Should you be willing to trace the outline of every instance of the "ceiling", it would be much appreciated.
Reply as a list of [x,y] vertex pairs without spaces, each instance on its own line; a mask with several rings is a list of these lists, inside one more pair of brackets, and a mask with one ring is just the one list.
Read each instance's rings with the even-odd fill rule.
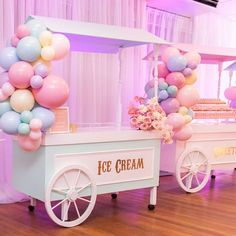
[[155,8],[169,12],[189,17],[198,15],[211,12],[222,14],[232,18],[236,20],[236,0],[219,0],[219,2],[217,6],[217,8],[212,7],[196,2],[192,0],[147,0],[147,5],[151,7]]

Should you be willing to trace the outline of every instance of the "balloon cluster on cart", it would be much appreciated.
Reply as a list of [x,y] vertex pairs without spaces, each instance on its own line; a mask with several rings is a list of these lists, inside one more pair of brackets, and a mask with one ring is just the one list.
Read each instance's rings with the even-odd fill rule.
[[225,97],[230,101],[229,104],[230,107],[234,109],[236,109],[236,86],[231,86],[227,88],[224,92]]
[[33,19],[24,24],[19,25],[14,36],[12,37],[9,45],[0,50],[0,66],[4,70],[0,75],[0,127],[6,134],[16,135],[20,146],[27,151],[32,151],[36,150],[40,147],[43,133],[52,126],[55,120],[54,109],[64,104],[69,96],[69,89],[67,83],[61,78],[51,74],[51,61],[60,59],[66,56],[70,49],[70,44],[68,39],[62,34],[55,34],[49,31],[43,23],[37,20]]

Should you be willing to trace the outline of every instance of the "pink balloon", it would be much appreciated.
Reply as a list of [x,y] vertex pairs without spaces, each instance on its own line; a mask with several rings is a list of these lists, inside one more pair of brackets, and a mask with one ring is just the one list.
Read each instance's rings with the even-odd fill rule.
[[37,140],[41,138],[42,137],[42,133],[39,129],[38,131],[30,131],[29,137],[33,140]]
[[29,137],[31,136],[19,135],[18,136],[18,142],[21,148],[26,151],[29,152],[35,151],[40,147],[41,143],[41,140],[43,139],[40,138],[36,140],[33,140]]
[[182,73],[183,73],[183,75],[187,77],[187,76],[191,76],[193,72],[192,69],[188,68],[185,68]]
[[8,82],[5,82],[2,87],[2,91],[4,95],[9,96],[10,96],[14,93],[15,89],[13,85],[12,87],[12,84]]
[[30,80],[31,78],[34,74],[34,70],[32,66],[28,63],[23,61],[20,61],[15,63],[10,67],[8,75],[9,77],[9,81],[14,87],[23,89],[24,88],[28,88],[30,85]]
[[192,133],[193,132],[191,127],[190,125],[186,125],[179,130],[175,132],[173,138],[180,141],[185,141],[189,139],[190,137],[191,139]]
[[224,92],[225,97],[229,100],[236,100],[236,86],[230,86],[232,87],[228,87]]
[[167,114],[174,113],[178,111],[180,105],[179,101],[175,98],[169,98],[165,100],[160,103],[160,104],[162,108],[165,112]]
[[[158,64],[158,77],[161,78],[166,78],[166,77],[170,72],[167,68],[166,64],[164,63],[160,63],[162,64]],[[153,77],[154,75],[154,69],[153,71]]]
[[166,81],[169,85],[175,85],[178,89],[182,88],[185,84],[185,79],[184,75],[180,72],[174,72],[170,73],[168,76],[167,74]]
[[42,127],[42,121],[40,119],[34,118],[30,121],[30,125],[29,125],[31,130],[34,131],[40,131],[40,130]]
[[69,95],[69,89],[67,84],[64,80],[59,77],[51,75],[48,76],[44,78],[43,86],[39,89],[33,89],[33,93],[36,101],[42,106],[48,108],[53,109],[62,105],[65,103]]
[[175,129],[179,129],[182,128],[185,124],[185,119],[181,114],[177,113],[172,113],[168,115],[167,118],[166,122],[167,124],[172,126],[174,130]]
[[58,60],[66,56],[70,49],[70,43],[67,37],[62,34],[53,34],[52,39],[52,45],[50,45],[54,48],[55,52],[54,60]]
[[200,97],[197,89],[193,87],[190,85],[186,85],[178,91],[177,95],[176,99],[177,98],[180,103],[181,106],[184,106],[188,108],[192,106],[197,103]]
[[162,61],[166,63],[167,63],[168,59],[172,56],[176,55],[180,55],[180,51],[176,48],[172,47],[169,47],[165,49],[161,56]]
[[20,40],[22,38],[30,35],[30,31],[29,30],[25,24],[22,24],[18,26],[16,36],[17,34],[17,36]]
[[11,44],[13,47],[17,47],[17,45],[20,39],[15,35],[13,36],[12,36],[11,40]]

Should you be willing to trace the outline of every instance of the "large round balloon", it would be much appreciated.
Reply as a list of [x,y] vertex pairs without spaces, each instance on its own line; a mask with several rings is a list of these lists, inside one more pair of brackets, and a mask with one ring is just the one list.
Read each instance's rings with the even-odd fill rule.
[[34,98],[32,94],[29,90],[25,89],[18,89],[20,90],[16,90],[12,95],[10,99],[10,103],[13,110],[20,113],[27,110],[29,111],[30,110],[33,108],[34,104],[35,103]]
[[177,113],[172,113],[168,115],[167,118],[166,123],[171,126],[174,128],[172,129],[178,129],[182,128],[185,124],[185,119],[181,114]]
[[39,37],[41,33],[47,29],[45,25],[39,20],[35,19],[31,19],[33,20],[29,20],[26,24],[26,25],[30,32],[30,35],[35,37]]
[[58,60],[66,56],[70,49],[70,43],[67,37],[66,37],[62,34],[53,34],[52,39],[52,45],[50,45],[54,48],[55,52],[54,60]]
[[[163,63],[158,64],[158,77],[161,78],[165,78],[170,72],[167,67],[165,63],[161,62]],[[154,69],[153,71],[153,77],[154,75]]]
[[176,55],[180,55],[180,52],[177,48],[173,47],[170,47],[166,48],[163,52],[161,56],[162,61],[166,63],[167,63],[168,59],[172,56]]
[[50,110],[42,107],[37,107],[32,110],[32,111],[34,118],[36,118],[42,121],[42,125],[41,130],[44,131],[51,127],[54,122],[55,118],[55,117],[54,113]]
[[22,135],[18,135],[18,142],[21,148],[26,151],[30,152],[35,151],[40,147],[41,143],[41,138],[40,138],[36,140],[31,139],[31,137],[29,136]]
[[9,100],[5,100],[7,101],[0,102],[0,117],[5,113],[12,110],[12,108],[11,108]]
[[183,74],[179,72],[173,72],[169,74],[166,78],[166,82],[170,85],[175,85],[178,89],[182,88],[185,84],[185,78]]
[[167,66],[168,70],[174,72],[178,72],[183,71],[186,67],[187,63],[187,59],[184,56],[180,55],[174,55],[170,57],[167,62]]
[[176,97],[180,103],[181,106],[190,107],[197,103],[200,97],[197,89],[191,86],[191,85],[187,85],[185,86],[179,90]]
[[229,100],[236,100],[236,86],[230,86],[232,87],[228,87],[224,92],[225,97]]
[[10,83],[15,87],[18,88],[28,88],[30,85],[30,80],[34,73],[33,67],[28,63],[23,61],[19,61],[12,65],[9,71],[9,75],[8,73]]
[[178,111],[180,105],[179,101],[175,98],[169,98],[165,100],[160,103],[160,104],[162,108],[165,112],[167,114],[174,113]]
[[14,111],[9,111],[5,113],[1,116],[0,122],[0,126],[3,131],[8,134],[17,134],[18,132],[18,127],[21,122],[20,121],[20,114]]
[[33,62],[39,58],[40,56],[41,50],[41,46],[38,39],[32,36],[29,36],[22,38],[17,45],[17,54],[19,58],[25,61],[29,62]]
[[69,95],[69,89],[67,84],[64,80],[59,77],[51,75],[48,76],[44,78],[43,86],[39,89],[33,89],[33,92],[35,99],[41,106],[52,109],[60,106],[64,104],[66,101]]
[[17,62],[19,61],[19,59],[16,52],[16,48],[14,47],[6,47],[0,50],[0,66],[4,69],[8,71],[11,66],[12,65]]
[[190,125],[186,125],[184,126],[179,130],[177,130],[174,134],[173,138],[177,140],[184,141],[189,140],[187,139],[191,138],[193,130],[192,132],[192,129]]
[[48,30],[41,32],[41,33],[39,37],[40,45],[41,43],[42,47],[48,46],[51,45],[52,41],[52,33],[49,31]]

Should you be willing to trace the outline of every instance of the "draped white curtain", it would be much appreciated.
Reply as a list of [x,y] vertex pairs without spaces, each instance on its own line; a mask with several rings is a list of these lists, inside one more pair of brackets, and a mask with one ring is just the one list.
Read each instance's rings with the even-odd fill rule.
[[[53,73],[64,78],[68,83],[70,87],[70,96],[68,102],[70,109],[71,122],[86,123],[117,123],[117,111],[119,111],[119,90],[121,87],[122,122],[126,123],[128,118],[127,113],[128,104],[134,95],[141,93],[144,87],[145,67],[145,63],[141,60],[145,55],[146,51],[145,47],[126,49],[119,55],[113,55],[86,53],[86,54],[73,52],[60,62],[53,64]],[[28,15],[38,15],[92,22],[132,27],[146,28],[146,0],[44,0],[0,0],[0,47],[4,47],[8,39],[13,35],[17,25],[23,23]],[[12,202],[21,200],[22,196],[15,193],[11,185],[11,139],[1,134],[0,138],[6,138],[5,143],[0,143],[0,203]]]

